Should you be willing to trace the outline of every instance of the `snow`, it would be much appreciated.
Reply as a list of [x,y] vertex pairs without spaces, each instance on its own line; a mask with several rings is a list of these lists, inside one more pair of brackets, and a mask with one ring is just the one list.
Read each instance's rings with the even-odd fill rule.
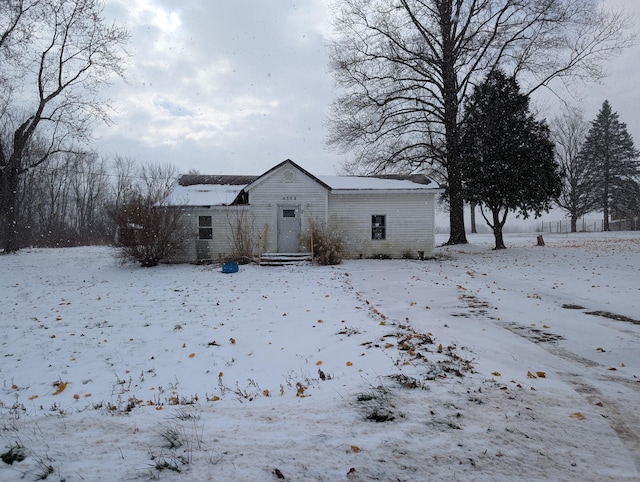
[[492,251],[492,237],[471,234],[469,245],[436,248],[436,260],[352,260],[335,267],[300,265],[280,267],[242,266],[237,274],[223,274],[217,266],[167,265],[149,269],[119,265],[108,247],[27,250],[0,258],[0,289],[4,295],[0,310],[0,454],[23,454],[24,461],[0,462],[0,480],[166,480],[396,480],[637,480],[640,476],[640,323],[640,233],[582,233],[570,235],[545,235],[546,247],[535,247],[535,234],[505,234],[508,250]]
[[329,186],[335,191],[346,190],[402,190],[417,191],[421,190],[432,191],[440,188],[434,183],[427,185],[414,182],[409,180],[389,179],[360,176],[317,176],[317,178]]
[[206,184],[197,184],[188,186],[176,185],[173,189],[167,203],[169,205],[196,206],[217,206],[228,205],[232,203],[240,192],[246,186],[242,185]]

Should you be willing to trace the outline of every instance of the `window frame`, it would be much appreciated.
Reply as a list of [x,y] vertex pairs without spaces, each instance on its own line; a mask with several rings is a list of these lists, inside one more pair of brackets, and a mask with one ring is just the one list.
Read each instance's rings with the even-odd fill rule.
[[[213,240],[213,219],[211,215],[198,215],[198,240]],[[208,225],[206,223],[208,219]]]
[[386,229],[387,225],[386,220],[386,214],[372,214],[371,217],[371,240],[376,241],[381,241],[386,240]]

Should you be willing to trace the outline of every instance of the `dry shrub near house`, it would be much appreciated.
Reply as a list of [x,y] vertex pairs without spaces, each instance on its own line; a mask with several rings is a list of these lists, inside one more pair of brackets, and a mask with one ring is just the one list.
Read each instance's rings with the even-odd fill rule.
[[160,261],[168,259],[182,248],[187,238],[182,220],[182,210],[177,207],[166,207],[155,204],[152,198],[141,196],[135,196],[130,202],[110,212],[111,217],[115,222],[121,234],[119,241],[119,255],[123,262],[138,262],[143,267],[152,267],[158,265]]
[[344,246],[343,235],[337,229],[320,222],[316,220],[311,222],[309,228],[308,235],[304,237],[302,241],[304,245],[311,246],[313,255],[318,264],[323,265],[336,265],[342,262],[344,254]]

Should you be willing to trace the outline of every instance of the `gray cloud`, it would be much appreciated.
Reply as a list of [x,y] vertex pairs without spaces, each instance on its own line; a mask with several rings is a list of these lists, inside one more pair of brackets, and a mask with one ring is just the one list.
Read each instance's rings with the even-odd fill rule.
[[[344,157],[325,148],[326,131],[324,125],[330,103],[336,94],[328,69],[327,49],[328,15],[326,0],[306,0],[300,3],[235,0],[231,2],[196,0],[107,0],[107,16],[128,27],[132,34],[131,57],[127,71],[128,84],[116,83],[110,93],[116,109],[113,127],[98,129],[98,149],[106,155],[120,154],[144,161],[173,162],[183,173],[192,168],[209,173],[259,174],[289,157],[316,174],[333,174]],[[601,86],[584,86],[585,117],[592,119],[606,97],[627,124],[636,141],[640,143],[640,120],[637,58],[639,49],[614,60],[609,67],[612,76]],[[640,1],[626,2],[628,8],[640,20]],[[607,0],[618,5],[625,0]]]

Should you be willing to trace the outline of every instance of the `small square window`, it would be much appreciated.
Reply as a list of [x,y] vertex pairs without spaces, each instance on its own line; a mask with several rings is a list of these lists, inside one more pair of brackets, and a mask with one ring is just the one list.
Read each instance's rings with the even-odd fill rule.
[[386,239],[386,232],[385,228],[386,224],[386,215],[372,215],[372,222],[371,226],[372,231],[372,235],[371,240],[382,240]]
[[198,216],[199,230],[199,239],[204,240],[212,240],[212,216]]
[[296,210],[294,209],[283,209],[282,214],[283,218],[295,218],[296,216]]

